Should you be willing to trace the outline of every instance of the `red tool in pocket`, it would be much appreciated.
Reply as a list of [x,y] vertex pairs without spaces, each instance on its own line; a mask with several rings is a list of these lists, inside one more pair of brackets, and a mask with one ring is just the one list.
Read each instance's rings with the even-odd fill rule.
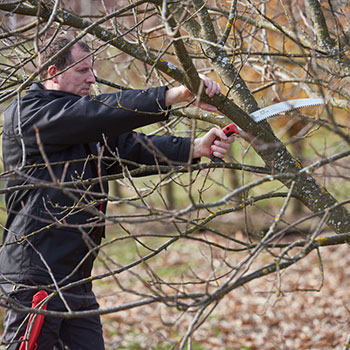
[[[36,342],[41,330],[43,323],[44,319],[44,315],[40,314],[35,314],[31,313],[29,317],[28,324],[24,336],[20,338],[21,343],[20,344],[19,350],[34,350],[38,347]],[[46,310],[47,306],[47,302],[43,305],[38,306],[48,295],[46,291],[40,290],[33,296],[32,303],[32,309],[36,308],[37,309],[40,307],[41,310]]]
[[[228,137],[234,134],[240,135],[239,134],[239,130],[235,124],[233,123],[231,123],[223,128],[222,130],[226,135]],[[222,162],[224,161],[220,158],[214,156],[213,151],[212,149],[210,152],[210,159],[213,161],[218,162]],[[214,141],[219,140],[219,139],[217,136]]]

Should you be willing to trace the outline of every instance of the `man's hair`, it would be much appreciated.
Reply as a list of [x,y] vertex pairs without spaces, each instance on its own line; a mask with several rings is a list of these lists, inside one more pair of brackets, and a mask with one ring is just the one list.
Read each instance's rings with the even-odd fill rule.
[[[61,53],[53,60],[51,65],[55,65],[59,72],[63,70],[72,64],[73,64],[72,49],[77,44],[82,51],[89,53],[90,51],[89,46],[82,40],[78,41],[67,49],[64,49],[70,42],[74,40],[74,37],[67,35],[58,35],[54,40],[50,39],[45,42],[39,51],[43,50],[40,55],[40,61],[39,66],[41,66],[47,62],[52,56],[59,52]],[[48,67],[42,71],[41,70],[40,77],[42,80],[47,78]]]

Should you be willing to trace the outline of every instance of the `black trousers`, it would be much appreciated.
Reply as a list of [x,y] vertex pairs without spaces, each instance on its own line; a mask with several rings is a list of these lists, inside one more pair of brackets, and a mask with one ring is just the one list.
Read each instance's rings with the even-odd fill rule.
[[[45,316],[44,322],[41,331],[37,340],[37,350],[56,350],[64,348],[66,350],[104,350],[104,345],[102,327],[99,315],[79,318],[60,318]],[[68,291],[63,293],[64,299],[72,311],[98,310],[99,306],[91,289],[84,286],[79,286],[73,288]],[[3,343],[6,347],[10,344],[18,341],[20,337],[24,335],[27,324],[22,324],[27,314],[17,313],[7,308],[4,320],[4,330]],[[3,289],[20,303],[30,308],[33,296],[38,290],[25,289],[16,287],[13,291],[13,285],[3,285]],[[48,303],[47,310],[62,311],[67,311],[67,310],[61,298],[58,296],[51,299]]]

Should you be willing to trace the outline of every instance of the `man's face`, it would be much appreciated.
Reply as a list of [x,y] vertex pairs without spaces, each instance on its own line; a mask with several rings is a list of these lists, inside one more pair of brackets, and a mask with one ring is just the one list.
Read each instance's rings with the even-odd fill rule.
[[92,59],[91,56],[87,57],[88,53],[82,50],[79,46],[75,44],[72,48],[71,53],[74,62],[80,62],[75,64],[70,68],[57,76],[55,80],[56,81],[56,89],[72,93],[77,95],[84,96],[90,93],[91,84],[95,83],[95,77],[93,71]]

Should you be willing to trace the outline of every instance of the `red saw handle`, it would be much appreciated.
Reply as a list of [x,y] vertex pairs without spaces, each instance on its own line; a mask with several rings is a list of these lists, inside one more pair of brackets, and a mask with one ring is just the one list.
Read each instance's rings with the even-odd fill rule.
[[[22,340],[19,350],[26,350],[24,349],[32,350],[36,349],[37,345],[36,342],[41,330],[43,323],[44,319],[44,315],[40,314],[30,314],[27,327],[24,336],[19,340]],[[38,304],[42,302],[48,295],[46,291],[42,290],[36,293],[33,297],[32,302],[32,309],[37,308]],[[46,310],[47,306],[47,303],[41,306],[40,305],[41,310]],[[28,342],[28,346],[26,348],[26,342],[26,338]],[[29,335],[29,340],[28,338]]]
[[[235,134],[239,135],[239,131],[237,127],[234,123],[231,123],[223,128],[222,130],[226,135],[228,137],[234,134]],[[214,150],[210,150],[210,159],[215,162],[222,162],[224,161],[220,158],[214,156],[213,151]],[[213,143],[220,138],[216,137]]]

